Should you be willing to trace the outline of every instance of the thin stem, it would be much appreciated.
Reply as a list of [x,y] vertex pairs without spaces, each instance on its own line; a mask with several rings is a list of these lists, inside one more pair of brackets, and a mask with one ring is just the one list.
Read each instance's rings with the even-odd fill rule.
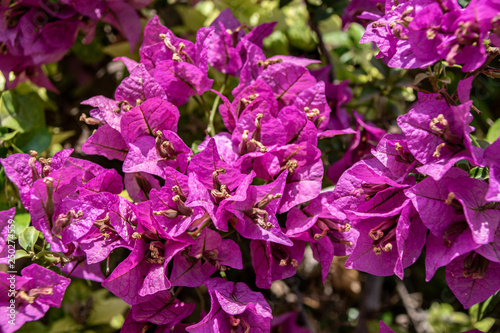
[[201,100],[198,95],[194,95],[193,97],[194,99],[201,108],[203,109],[204,107]]
[[480,302],[478,305],[478,309],[476,318],[476,322],[479,322],[481,319],[481,314],[484,303],[485,302]]
[[221,236],[223,237],[222,238],[224,239],[228,237],[237,231],[234,229],[232,230],[226,234]]
[[[216,111],[220,101],[221,97],[217,94],[211,109],[209,116],[209,122],[207,128],[207,132],[210,136],[214,136],[215,135],[215,131],[214,122]],[[223,94],[223,93],[225,89],[226,79],[219,92],[219,93]]]
[[[322,54],[325,58],[326,63],[330,66],[329,76],[330,82],[334,82],[336,78],[334,69],[334,65],[330,55],[328,49],[327,49],[323,39],[322,34],[317,23],[315,23],[313,18],[311,18],[310,21],[310,25],[311,29],[315,32],[318,38],[318,46]],[[309,13],[310,15],[311,17],[311,13]]]
[[184,286],[181,286],[177,288],[172,296],[172,298],[168,301],[166,305],[168,306],[168,305],[172,304],[175,299],[177,299],[178,296],[181,291],[182,291],[183,287]]
[[205,301],[203,296],[199,287],[196,287],[195,290],[199,298],[200,302],[201,313],[202,312],[206,312],[205,309]]
[[80,263],[82,261],[77,261],[75,264],[75,265],[72,269],[66,276],[68,279],[71,275],[75,270]]
[[480,147],[479,143],[478,143],[474,137],[475,136],[470,135],[470,137],[474,143],[477,147]]
[[13,147],[16,152],[20,153],[24,153],[24,151],[23,151],[14,144],[11,142],[10,141],[10,145]]
[[[220,101],[220,97],[219,94],[216,94],[216,97],[209,113],[209,122],[206,131],[210,136],[214,136],[215,134],[215,130],[214,121],[216,112]],[[225,74],[223,83],[219,91],[220,94],[223,94],[228,80],[228,74]]]
[[191,236],[196,237],[198,237],[201,233],[205,227],[209,226],[212,222],[212,221],[209,217],[207,220],[202,223],[203,224],[199,226],[197,230],[192,233]]
[[200,99],[202,103],[202,107],[207,111],[210,112],[210,108],[209,108],[207,103],[203,95],[199,95]]

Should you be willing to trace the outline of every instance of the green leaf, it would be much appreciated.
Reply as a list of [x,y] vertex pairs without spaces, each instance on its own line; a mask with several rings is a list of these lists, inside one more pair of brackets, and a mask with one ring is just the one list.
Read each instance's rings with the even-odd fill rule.
[[87,64],[94,64],[100,62],[104,57],[102,50],[103,46],[99,38],[94,38],[91,42],[87,44],[83,44],[83,39],[77,38],[74,44],[70,50],[82,61]]
[[279,8],[281,8],[291,3],[293,1],[291,0],[280,0],[279,3]]
[[34,332],[41,333],[46,333],[48,329],[49,328],[45,326],[39,321],[31,321],[33,322],[28,322],[23,325],[18,331],[15,332],[20,333],[30,333]]
[[413,84],[416,85],[425,79],[429,77],[429,74],[427,73],[420,73],[415,76]]
[[441,78],[440,77],[440,81],[444,83],[449,84],[451,83],[451,78],[447,76],[445,76]]
[[9,132],[9,128],[5,127],[0,127],[0,141],[8,141],[15,137],[19,132],[16,130]]
[[473,167],[469,172],[470,176],[477,179],[484,180],[489,178],[489,173],[487,168]]
[[84,328],[83,325],[76,323],[73,318],[72,318],[68,316],[56,321],[50,328],[51,329],[47,332],[50,333],[75,333],[80,332]]
[[28,153],[31,149],[40,152],[44,151],[50,146],[51,140],[51,135],[46,127],[42,127],[35,130],[31,131],[27,133],[24,133],[16,137],[15,143],[17,147],[18,147],[26,153]]
[[480,148],[485,149],[489,146],[491,145],[491,143],[487,141],[478,139],[476,137],[476,141]]
[[190,31],[195,32],[200,29],[203,25],[207,17],[194,8],[188,7],[183,5],[176,7],[176,12],[181,16],[184,26],[188,28]]
[[500,136],[500,119],[497,119],[489,129],[486,138],[486,140],[492,143]]
[[323,8],[324,7],[319,7],[314,11],[313,20],[316,24],[317,23],[324,20],[328,19],[333,13],[333,8],[329,7]]
[[488,332],[494,324],[495,323],[495,319],[490,317],[486,318],[484,318],[484,319],[478,322],[473,325],[474,327],[475,328],[483,332]]
[[197,154],[201,151],[198,149],[198,145],[202,142],[200,140],[197,140],[193,141],[193,142],[191,146],[191,150],[193,151],[193,154]]
[[118,42],[105,47],[102,49],[103,53],[110,56],[114,58],[124,56],[135,58],[130,53],[130,43],[128,42]]
[[458,3],[464,8],[469,4],[470,0],[458,0]]
[[122,191],[119,195],[120,196],[131,202],[133,202],[133,201],[130,197],[126,189]]
[[61,269],[57,266],[52,266],[48,267],[48,269],[60,275],[62,275],[62,273]]
[[500,292],[497,292],[497,293],[486,300],[479,304],[482,304],[481,309],[479,316],[479,320],[491,314],[494,314],[497,307],[500,302]]
[[23,133],[35,128],[45,127],[45,119],[43,107],[43,100],[34,92],[22,95],[19,94],[14,91],[5,91],[0,98],[0,126],[6,127]]
[[94,301],[94,305],[92,309],[91,313],[88,319],[88,323],[92,325],[99,325],[108,324],[115,316],[120,315],[129,308],[129,305],[119,298],[114,296],[107,298],[104,297],[110,293],[106,290],[102,289],[97,291],[92,294],[92,297]]
[[62,143],[66,140],[76,135],[76,131],[72,130],[68,130],[70,131],[57,132],[53,132],[52,136],[51,145],[54,144],[58,144]]
[[37,240],[40,232],[33,227],[28,227],[24,229],[24,231],[18,236],[18,241],[21,247],[28,251],[32,251],[33,247]]
[[29,225],[31,220],[31,217],[29,213],[17,213],[14,218],[15,223],[16,235],[18,235],[22,233]]
[[22,258],[29,257],[31,258],[33,256],[29,254],[24,250],[16,250],[15,255],[15,260]]

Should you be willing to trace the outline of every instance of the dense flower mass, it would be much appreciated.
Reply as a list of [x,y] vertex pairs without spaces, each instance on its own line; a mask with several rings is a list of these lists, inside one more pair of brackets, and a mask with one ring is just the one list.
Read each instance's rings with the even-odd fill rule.
[[359,18],[371,20],[361,42],[375,42],[380,50],[379,56],[391,67],[406,68],[422,68],[443,59],[451,65],[460,64],[464,72],[476,70],[486,62],[489,54],[497,55],[499,46],[498,23],[500,7],[496,1],[473,0],[464,9],[454,0],[443,1],[423,0],[385,1],[385,9],[382,13],[372,6],[366,7],[372,11],[363,13]]
[[[179,38],[155,17],[146,24],[139,62],[121,57],[130,74],[116,89],[114,97],[96,96],[82,102],[95,108],[80,119],[97,128],[83,146],[83,152],[121,161],[123,177],[115,170],[109,170],[91,162],[71,157],[72,150],[65,149],[50,158],[37,157],[37,153],[12,155],[0,160],[9,179],[18,187],[22,204],[31,213],[32,224],[42,235],[54,254],[52,263],[69,274],[101,282],[102,286],[132,306],[121,332],[155,331],[220,332],[269,332],[272,327],[302,329],[282,318],[295,318],[294,312],[275,318],[263,295],[241,282],[224,280],[226,270],[240,270],[244,268],[242,252],[250,255],[257,288],[269,289],[274,281],[294,276],[308,246],[320,264],[324,282],[334,256],[349,256],[345,266],[381,276],[396,275],[403,279],[405,269],[415,263],[426,246],[426,277],[429,281],[439,267],[445,266],[447,284],[466,309],[499,291],[500,241],[499,139],[483,151],[471,138],[472,102],[469,95],[474,76],[462,80],[451,97],[447,92],[421,93],[409,111],[396,119],[402,133],[387,134],[353,111],[354,129],[349,126],[351,118],[342,105],[352,97],[345,84],[335,85],[325,79],[324,69],[312,72],[307,68],[318,61],[284,55],[267,58],[262,49],[264,38],[270,35],[275,24],[267,23],[248,29],[226,9],[210,26],[197,31],[195,42]],[[432,3],[423,1],[387,2],[384,16],[364,13],[364,18],[377,18],[368,27],[363,41],[375,41],[390,66],[406,68],[423,67],[441,59],[463,65],[463,71],[475,70],[485,62],[489,48],[482,42],[488,38],[494,41],[492,3],[473,1],[464,9],[451,0]],[[39,319],[50,306],[58,306],[69,280],[52,272],[35,282],[31,281],[45,269],[35,264],[27,267],[18,281],[16,301],[24,322]],[[212,128],[194,151],[178,133],[180,106],[205,94],[217,94],[218,110],[227,131],[215,133]],[[33,44],[31,67],[59,59],[73,41],[82,15],[90,18],[86,23],[89,37],[97,19],[106,19],[107,8],[90,12],[88,7],[74,8],[68,3],[54,24],[68,24],[72,36],[61,37],[59,53],[41,60],[34,56],[44,48]],[[318,142],[332,136],[354,134],[346,154],[325,172],[337,186],[322,191],[325,171]],[[203,312],[196,322],[180,323],[193,312],[194,305],[182,302],[172,288],[204,286],[208,289],[212,304],[208,313]],[[17,50],[28,50],[23,43],[24,12],[50,9],[18,5],[8,9],[21,15],[19,20],[4,27],[12,38],[3,42],[12,56]],[[214,81],[208,74],[209,67],[240,79],[231,97],[212,89]],[[129,255],[104,277],[99,266],[117,248],[127,248]],[[134,2],[98,2],[114,11],[131,14]],[[489,179],[473,178],[468,171],[473,168],[489,168]],[[3,239],[6,221],[14,215],[14,210],[1,212]],[[139,37],[124,29],[133,43]],[[125,15],[110,23],[118,24],[129,17]],[[40,33],[51,28],[48,23],[39,29]],[[419,54],[425,48],[437,53]],[[30,310],[39,303],[38,313]],[[48,278],[61,280],[50,284]]]
[[90,43],[94,37],[98,20],[109,23],[130,41],[131,51],[140,40],[141,25],[137,11],[153,0],[74,1],[67,0],[57,1],[35,0],[20,0],[16,1],[2,0],[0,4],[0,70],[7,79],[11,71],[16,75],[16,79],[8,84],[7,88],[14,88],[18,83],[28,79],[38,85],[51,89],[55,89],[42,70],[41,65],[52,63],[60,60],[73,45],[80,30],[84,34],[83,43]]

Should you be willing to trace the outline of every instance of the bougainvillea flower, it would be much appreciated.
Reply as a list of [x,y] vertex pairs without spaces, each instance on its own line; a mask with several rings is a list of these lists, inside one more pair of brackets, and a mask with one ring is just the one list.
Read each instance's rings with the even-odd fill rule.
[[36,180],[50,175],[52,171],[60,169],[65,163],[73,151],[72,149],[66,149],[57,153],[51,158],[39,158],[37,161],[36,157],[26,154],[19,153],[10,155],[6,158],[0,159],[0,162],[3,166],[7,176],[16,186],[19,190],[21,201],[26,209],[29,209],[30,203],[30,190]]
[[342,23],[343,29],[347,29],[351,23],[355,22],[358,23],[364,27],[366,27],[368,23],[366,19],[357,18],[363,13],[368,12],[380,16],[384,13],[381,10],[382,8],[378,3],[384,4],[385,1],[381,2],[370,0],[355,0],[350,2],[344,10],[344,14],[342,16]]
[[474,241],[479,244],[486,244],[492,242],[495,232],[500,224],[500,211],[497,203],[492,202],[488,202],[484,199],[488,189],[488,184],[481,180],[469,178],[471,179],[463,179],[459,182],[452,182],[448,187],[449,192],[448,198],[454,197],[463,207],[463,212],[473,235]]
[[271,88],[276,98],[281,106],[291,105],[299,94],[306,89],[316,84],[316,80],[310,73],[307,68],[290,63],[278,63],[270,66],[261,73],[259,79],[267,83]]
[[232,103],[224,96],[219,94],[223,102],[220,106],[219,110],[225,125],[229,132],[233,131],[239,118],[245,114],[249,113],[258,108],[263,103],[267,104],[260,109],[266,109],[275,117],[278,111],[278,103],[270,86],[262,80],[259,79],[251,84],[240,89],[236,88],[233,91],[234,99]]
[[334,183],[338,181],[341,175],[349,168],[357,162],[364,158],[371,155],[371,149],[374,148],[385,133],[385,131],[371,124],[364,121],[362,115],[354,111],[353,113],[356,124],[356,131],[346,152],[340,159],[332,164],[328,170],[327,173],[328,178]]
[[465,181],[470,178],[468,173],[458,168],[452,168],[438,181],[428,177],[412,187],[406,190],[406,194],[412,201],[414,206],[419,213],[426,226],[434,235],[442,235],[450,225],[457,221],[465,220],[461,206],[453,205],[453,202],[447,202],[448,196],[450,192],[448,189],[449,185],[455,182]]
[[217,332],[229,332],[232,330],[238,332],[269,332],[271,324],[272,314],[271,309],[262,294],[252,291],[243,283],[239,282],[235,283],[227,281],[221,278],[216,278],[208,280],[206,285],[211,297],[211,308],[209,313],[197,324],[187,327],[185,331],[194,333]]
[[[60,307],[65,291],[71,280],[36,264],[32,264],[23,269],[20,276],[16,276],[2,272],[0,274],[0,287],[1,291],[0,302],[0,307],[5,318],[0,324],[3,332],[11,333],[17,330],[26,322],[38,320],[43,317],[50,307]],[[9,290],[11,284],[15,284],[15,304],[9,300]],[[14,312],[10,311],[13,307]],[[12,319],[12,323],[8,322]]]
[[131,305],[137,304],[140,300],[140,296],[152,295],[161,291],[165,291],[172,286],[166,275],[167,271],[167,266],[176,253],[180,252],[192,242],[186,240],[182,241],[166,240],[161,239],[154,233],[150,229],[143,232],[137,232],[133,237],[138,238],[132,252],[125,260],[121,262],[102,284],[102,286]]
[[136,239],[131,238],[137,224],[137,218],[134,205],[121,196],[105,193],[99,193],[94,196],[86,198],[95,206],[99,206],[103,209],[103,213],[93,223],[93,225],[84,238],[79,241],[80,246],[86,255],[86,263],[91,264],[98,263],[106,259],[112,250],[116,248],[123,247],[132,250]]
[[404,135],[400,134],[386,134],[379,142],[376,148],[372,150],[372,154],[386,167],[390,170],[392,174],[398,181],[402,181],[408,174],[413,171],[415,167],[419,165],[418,163],[410,152],[407,145]]
[[229,267],[242,270],[243,266],[241,252],[239,246],[232,240],[228,239],[224,239],[216,232],[205,227],[202,232],[196,239],[195,243],[176,255],[173,260],[173,267],[170,275],[170,279],[172,286],[178,286],[197,287],[202,285],[209,279],[211,275],[217,271],[225,271]]
[[82,199],[90,195],[95,195],[96,193],[109,192],[107,193],[120,194],[123,190],[123,180],[116,170],[112,169],[108,169],[99,174],[98,175],[82,185],[79,189],[79,195]]
[[234,162],[239,158],[239,154],[234,151],[232,144],[231,138],[231,134],[227,132],[220,132],[215,135],[211,137],[207,136],[205,140],[198,145],[198,150],[203,150],[207,147],[210,142],[210,139],[213,138],[219,154],[223,161],[227,162],[229,165],[233,165]]
[[295,106],[306,113],[308,120],[312,121],[320,131],[324,130],[327,126],[329,122],[331,111],[326,99],[325,92],[325,83],[321,81],[304,90],[298,94],[293,104]]
[[[78,240],[87,234],[94,222],[103,213],[103,209],[95,207],[86,200],[79,199],[76,197],[68,197],[68,192],[74,192],[77,188],[71,184],[78,183],[79,174],[81,171],[74,167],[64,169],[64,172],[57,171],[52,174],[54,176],[59,173],[60,177],[46,177],[35,182],[31,191],[30,204],[30,211],[33,226],[44,234],[45,239],[53,245],[53,250],[66,252],[63,245]],[[77,169],[76,173],[69,171]]]
[[55,3],[43,1],[24,1],[15,3],[10,6],[3,4],[1,11],[2,21],[0,25],[0,41],[4,46],[4,50],[0,56],[0,70],[9,77],[8,73],[12,71],[16,74],[16,79],[13,83],[8,82],[7,87],[14,89],[15,85],[27,79],[31,79],[33,83],[38,84],[52,90],[56,90],[41,69],[40,65],[52,63],[60,60],[74,44],[80,29],[84,32],[83,43],[90,43],[94,36],[98,20],[109,23],[130,41],[131,53],[140,37],[141,25],[137,11],[152,1],[148,0],[131,1],[127,0],[105,2],[95,1],[80,1],[76,4],[69,1],[64,1]]
[[297,321],[299,313],[297,312],[290,312],[278,316],[272,319],[271,323],[272,331],[276,330],[279,332],[284,332],[305,333],[310,333],[311,331],[305,328],[298,325]]
[[162,236],[166,238],[170,238],[174,239],[188,229],[194,221],[201,219],[204,215],[204,211],[197,207],[191,207],[187,205],[188,198],[191,197],[190,189],[187,176],[171,168],[166,168],[165,185],[159,190],[153,189],[150,193],[150,198],[153,209],[153,225]]
[[246,175],[241,173],[235,168],[231,166],[223,160],[220,155],[214,138],[210,138],[205,148],[191,159],[188,169],[188,174],[195,173],[198,179],[209,191],[216,190],[220,192],[232,192],[240,183],[244,179]]
[[478,248],[474,250],[474,251],[487,259],[491,261],[500,262],[500,228],[497,228],[495,235],[492,242],[485,244]]
[[[198,63],[196,46],[190,41],[179,38],[169,29],[160,23],[158,16],[154,16],[151,20],[148,21],[144,30],[144,40],[139,52],[141,57],[141,64],[143,64],[149,73],[153,74],[156,65],[167,60],[174,60],[176,59],[180,61],[189,62],[194,65]],[[206,70],[206,63],[199,68]]]
[[417,212],[413,207],[411,203],[407,202],[405,206],[401,208],[400,214],[389,217],[375,217],[356,221],[354,226],[360,232],[354,249],[350,256],[346,262],[346,268],[352,268],[367,272],[374,275],[385,276],[395,274],[402,279],[404,274],[404,269],[413,264],[419,257],[425,243],[427,230]]
[[[408,25],[414,15],[414,6],[421,5],[411,1],[400,3],[398,2],[388,1],[385,5],[386,9],[384,15],[380,17],[372,23],[367,25],[365,33],[360,41],[362,43],[375,42],[380,50],[376,58],[383,58],[386,63],[391,67],[408,68],[416,68],[427,65],[428,63],[419,61],[411,52],[407,52],[410,47],[408,40]],[[369,15],[374,18],[379,15]]]
[[167,92],[168,100],[177,106],[185,104],[191,96],[197,95],[201,95],[212,87],[213,80],[208,78],[198,67],[185,62],[180,62],[171,60],[167,60],[158,64],[154,73],[154,78],[159,82],[163,89]]
[[438,60],[442,59],[438,48],[448,33],[449,26],[447,26],[449,19],[459,15],[460,7],[456,1],[444,1],[441,3],[430,3],[425,6],[420,6],[415,9],[414,17],[408,26],[408,41],[411,46],[411,51],[415,57],[430,65]]
[[[396,195],[401,204],[405,199],[396,193],[400,190],[408,187],[408,185],[400,184],[393,180],[388,170],[375,158],[360,161],[355,164],[342,175],[330,197],[331,202],[330,211],[337,219],[346,223],[348,216],[352,215],[356,216],[355,212],[362,206],[367,209],[361,209],[361,211],[369,212],[370,207],[377,207],[371,202],[376,197],[383,200],[379,202],[385,202],[392,197]],[[395,209],[399,209],[398,206],[391,205],[389,201],[389,204],[384,206],[384,210],[378,213],[387,213],[391,216],[391,211]]]
[[173,298],[169,291],[163,291],[152,295],[141,297],[138,304],[133,305],[126,317],[121,332],[124,333],[133,333],[146,331],[154,328],[157,332],[170,332],[172,327],[191,314],[196,304],[190,303],[185,303]]
[[500,263],[488,260],[479,254],[474,252],[470,252],[457,258],[446,266],[446,280],[449,288],[467,310],[471,306],[487,299],[500,290],[500,281],[498,277],[500,273]]
[[[427,178],[411,188],[405,191],[406,195],[411,199],[423,222],[430,232],[427,242],[426,261],[426,277],[427,281],[431,279],[437,269],[442,266],[446,265],[456,257],[474,250],[482,245],[475,241],[475,237],[464,213],[464,207],[461,202],[456,199],[456,194],[449,190],[452,185],[462,183],[466,184],[471,180],[467,172],[457,168],[453,168],[448,171],[444,177],[437,181],[430,177]],[[464,195],[458,195],[467,199],[467,190]],[[487,237],[493,239],[493,234]],[[489,221],[489,223],[494,223],[494,221]],[[476,236],[481,236],[480,232]]]
[[468,125],[472,119],[470,111],[472,101],[456,106],[450,105],[441,94],[425,94],[419,93],[419,100],[406,115],[398,117],[398,124],[406,137],[408,148],[414,157],[424,165],[416,168],[421,172],[429,175],[438,180],[459,160],[466,159],[476,165],[481,164],[482,156],[482,148],[473,146],[469,135],[474,129]]
[[242,155],[250,153],[259,153],[257,154],[252,154],[252,157],[256,157],[275,148],[286,144],[286,138],[282,134],[286,132],[285,128],[279,120],[271,116],[268,111],[259,107],[251,112],[240,117],[233,132],[231,141],[235,151]]
[[122,103],[120,104],[116,101],[112,99],[106,97],[102,96],[95,96],[87,100],[82,101],[81,104],[88,105],[97,108],[91,110],[90,113],[91,117],[103,124],[107,124],[119,132],[121,132],[120,123],[121,123],[122,111],[130,110],[131,106],[127,104]]
[[288,174],[286,169],[276,180],[269,184],[257,186],[253,185],[243,188],[238,188],[235,195],[227,198],[220,204],[219,209],[235,215],[228,220],[244,238],[269,241],[285,245],[291,246],[292,242],[288,239],[281,230],[275,215],[278,209],[285,185],[285,181]]
[[156,131],[156,137],[145,135],[140,137],[133,142],[129,144],[130,149],[124,161],[123,167],[123,171],[128,173],[137,172],[144,172],[164,178],[167,177],[166,173],[166,169],[170,167],[174,169],[179,168],[180,171],[185,172],[187,168],[189,158],[192,154],[191,150],[176,133],[168,130]]
[[[453,168],[438,182],[428,178],[418,184],[411,189],[407,191],[407,195],[411,198],[415,206],[424,220],[427,227],[436,235],[446,233],[451,224],[457,221],[467,221],[468,227],[472,232],[474,242],[478,244],[485,244],[491,242],[500,220],[500,212],[498,211],[495,203],[490,203],[485,200],[485,195],[488,188],[487,184],[480,180],[470,178],[466,172],[457,168]],[[436,215],[436,211],[442,212]]]
[[329,199],[331,192],[324,192],[314,199],[306,206],[301,210],[295,207],[288,212],[286,224],[286,235],[293,240],[298,239],[310,242],[310,246],[312,250],[314,258],[319,262],[321,266],[323,282],[325,281],[330,269],[334,254],[337,256],[343,256],[350,255],[356,243],[359,233],[356,229],[351,228],[351,224],[340,221],[331,214],[328,208],[330,206]]
[[238,31],[234,31],[228,28],[226,28],[222,22],[215,22],[210,26],[215,27],[215,31],[207,40],[207,53],[209,64],[216,69],[223,73],[226,73],[230,75],[234,75],[242,68],[242,60],[238,50],[234,47],[236,46],[235,35],[238,36]]
[[273,180],[284,172],[288,171],[285,188],[283,192],[279,213],[285,212],[294,206],[312,199],[318,195],[321,189],[321,181],[323,173],[323,165],[321,161],[321,151],[314,145],[308,142],[303,142],[299,144],[291,144],[282,146],[270,151],[263,155],[256,158],[252,156],[244,156],[249,159],[240,158],[239,162],[243,172],[248,172],[253,169],[256,173],[257,177],[267,180]]
[[306,241],[294,240],[292,247],[266,241],[252,240],[250,246],[252,262],[256,275],[256,286],[260,288],[266,289],[270,288],[273,281],[281,280],[295,275],[297,268],[300,264],[304,255]]
[[498,139],[488,147],[487,147],[484,153],[485,163],[489,168],[489,186],[488,191],[485,198],[488,201],[496,202],[500,202],[500,139]]
[[447,31],[448,32],[437,49],[444,59],[451,65],[456,63],[463,64],[462,71],[467,72],[472,71],[480,67],[485,61],[487,57],[486,49],[483,42],[487,37],[489,30],[493,28],[492,22],[497,14],[497,9],[494,8],[493,2],[487,1],[472,1],[457,15],[449,15],[443,21]]
[[135,141],[139,136],[146,135],[155,136],[158,130],[159,131],[167,130],[176,132],[179,115],[179,111],[173,104],[161,99],[161,98],[156,97],[148,99],[148,100],[124,113],[121,119],[120,130],[125,141],[130,143]]
[[148,72],[143,64],[138,64],[130,71],[130,75],[122,80],[122,81],[115,91],[114,99],[119,102],[123,103],[126,102],[131,106],[135,106],[151,98],[157,97],[166,100],[167,96],[164,90],[154,78]]
[[92,155],[100,155],[105,157],[110,160],[115,159],[123,161],[127,155],[129,148],[127,144],[124,140],[120,132],[119,132],[106,124],[99,127],[87,140],[82,146],[82,150],[85,154]]
[[[333,192],[322,192],[318,197],[312,200],[308,205],[303,208],[303,212],[308,216],[317,216],[318,218],[315,225],[320,232],[319,234],[313,234],[313,238],[316,240],[327,231],[327,235],[333,246],[335,255],[340,256],[350,255],[358,237],[359,233],[356,229],[352,228],[352,225],[348,223],[343,223],[337,219],[335,217],[331,212],[332,206],[330,201],[331,193]],[[289,225],[287,222],[287,230],[289,229]],[[332,211],[335,211],[334,207]]]
[[152,189],[158,190],[161,188],[158,179],[151,175],[147,173],[140,172],[138,173],[125,173],[124,178],[125,188],[130,198],[135,202],[140,202],[149,200],[149,194]]

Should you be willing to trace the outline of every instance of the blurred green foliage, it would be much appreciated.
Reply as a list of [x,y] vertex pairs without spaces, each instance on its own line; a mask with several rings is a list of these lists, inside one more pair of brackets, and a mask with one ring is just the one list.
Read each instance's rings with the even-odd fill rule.
[[22,333],[30,333],[34,332],[45,333],[109,333],[114,332],[122,326],[125,318],[124,315],[129,306],[119,298],[111,295],[107,290],[101,288],[97,289],[98,285],[90,285],[83,280],[79,279],[73,279],[65,294],[61,308],[51,308],[47,313],[42,320],[34,322],[28,322],[17,332]]

